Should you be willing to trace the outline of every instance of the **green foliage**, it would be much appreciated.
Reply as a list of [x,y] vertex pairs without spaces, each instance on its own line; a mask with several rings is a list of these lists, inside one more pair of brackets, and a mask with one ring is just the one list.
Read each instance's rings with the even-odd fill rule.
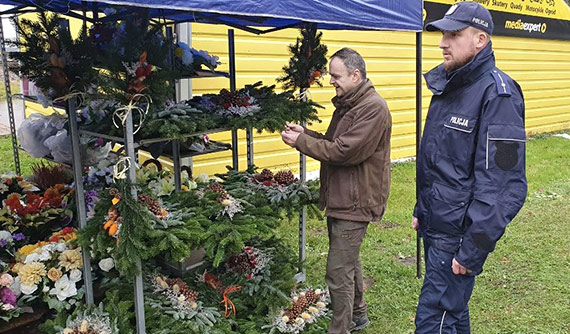
[[[54,97],[60,97],[73,90],[85,91],[97,77],[97,73],[93,68],[93,53],[91,49],[86,26],[83,25],[77,38],[73,39],[69,31],[69,26],[57,15],[39,11],[36,20],[24,19],[14,21],[20,39],[9,42],[23,49],[22,52],[14,54],[13,57],[20,62],[19,68],[10,69],[15,72],[19,71],[37,85],[47,95]],[[50,88],[54,93],[49,93]]]
[[292,55],[288,65],[283,66],[284,75],[276,80],[283,83],[283,89],[293,91],[299,90],[303,91],[307,89],[314,83],[322,87],[320,79],[322,75],[326,73],[326,68],[327,58],[326,60],[327,47],[321,43],[322,32],[317,32],[316,24],[312,24],[305,27],[300,30],[302,37],[297,39],[296,44],[289,46],[289,50]]
[[[116,207],[123,218],[118,241],[112,237],[103,229],[103,225],[107,220],[106,216],[112,205],[112,196],[107,192],[100,193],[100,200],[95,209],[95,215],[79,233],[80,244],[87,249],[92,249],[96,258],[104,258],[109,256],[107,249],[112,249],[111,254],[120,273],[124,275],[134,275],[137,271],[136,264],[137,258],[144,260],[149,259],[161,254],[167,258],[177,261],[187,256],[192,248],[196,248],[201,242],[203,233],[201,229],[201,218],[196,219],[191,212],[178,212],[184,221],[164,227],[156,224],[156,218],[144,207],[138,202],[133,199],[130,191],[132,186],[127,182],[118,182],[116,187],[122,195],[122,199],[117,203]],[[171,214],[177,214],[174,206]]]

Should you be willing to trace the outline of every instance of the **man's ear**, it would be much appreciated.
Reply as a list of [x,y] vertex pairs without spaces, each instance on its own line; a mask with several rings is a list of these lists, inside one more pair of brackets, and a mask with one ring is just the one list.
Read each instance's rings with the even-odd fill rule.
[[483,49],[488,43],[488,39],[489,39],[488,35],[484,32],[480,30],[478,30],[475,35],[476,41],[476,48],[479,49]]
[[353,82],[357,83],[361,81],[362,80],[362,76],[361,72],[357,69],[355,69],[352,74],[352,76]]

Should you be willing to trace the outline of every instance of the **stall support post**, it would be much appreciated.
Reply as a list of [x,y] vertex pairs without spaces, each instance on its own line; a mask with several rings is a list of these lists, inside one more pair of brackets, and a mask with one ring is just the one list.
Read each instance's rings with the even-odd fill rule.
[[[137,192],[134,186],[136,179],[136,169],[134,145],[133,126],[132,113],[129,112],[126,119],[124,131],[125,141],[125,152],[130,161],[127,163],[128,169],[127,177],[131,181],[132,185],[131,192],[136,201],[137,196]],[[137,272],[134,283],[135,303],[135,310],[137,334],[145,334],[146,332],[144,304],[143,284],[142,275],[142,267],[140,258],[137,257],[136,262]]]
[[5,45],[3,25],[0,18],[0,48],[2,55],[2,59],[4,75],[4,80],[6,92],[6,100],[9,117],[12,144],[14,160],[15,168],[16,175],[20,175],[21,171],[17,139],[16,135],[15,120],[12,98],[10,83],[10,77],[8,63],[8,59]]
[[[303,205],[299,214],[299,265],[300,263],[299,271],[296,276],[296,282],[304,282],[306,279],[306,267],[304,263],[306,259],[306,225],[307,209],[306,205]],[[304,183],[306,180],[306,156],[300,152],[299,177],[300,182]],[[302,127],[306,126],[306,122],[301,122]]]
[[[235,54],[234,29],[228,29],[228,42],[229,62],[230,90],[232,92],[236,90],[236,77]],[[232,166],[234,170],[239,171],[239,165],[238,134],[236,129],[231,130],[232,138]]]
[[[422,128],[422,31],[416,33],[416,203],[419,198],[419,183],[417,163],[419,158],[421,138]],[[416,278],[422,278],[421,253],[421,237],[418,230],[416,234]]]
[[[77,108],[75,98],[70,98],[67,102],[66,107],[69,123],[69,135],[71,139],[73,160],[72,162],[75,185],[75,193],[77,209],[77,219],[79,223],[79,228],[84,228],[87,224],[85,197],[85,193],[84,189],[79,135],[77,120]],[[86,302],[89,306],[94,304],[94,300],[92,282],[90,257],[88,248],[82,250],[83,270],[83,277],[85,288],[85,294]]]

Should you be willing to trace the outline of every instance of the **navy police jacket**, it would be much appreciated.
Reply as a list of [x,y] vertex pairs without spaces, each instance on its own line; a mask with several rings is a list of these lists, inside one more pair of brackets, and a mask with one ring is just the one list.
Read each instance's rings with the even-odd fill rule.
[[445,71],[442,64],[425,74],[427,85],[433,94],[427,117],[417,165],[418,171],[419,195],[414,212],[419,221],[421,234],[430,245],[455,253],[456,260],[475,274],[479,274],[489,253],[493,251],[496,243],[503,234],[506,226],[520,210],[526,197],[527,185],[525,174],[525,153],[524,100],[520,86],[504,73],[496,68],[491,43],[479,52],[471,62],[450,74]]

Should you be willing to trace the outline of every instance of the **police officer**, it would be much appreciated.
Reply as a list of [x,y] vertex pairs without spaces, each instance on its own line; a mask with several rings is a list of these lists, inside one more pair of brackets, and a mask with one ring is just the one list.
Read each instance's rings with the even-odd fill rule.
[[465,1],[454,4],[442,18],[425,26],[428,31],[441,31],[442,37],[439,46],[442,50],[444,62],[424,75],[427,85],[433,94],[428,113],[418,159],[419,196],[413,213],[412,226],[420,231],[424,241],[426,272],[416,315],[416,333],[470,333],[470,327],[468,303],[474,286],[475,276],[481,273],[485,260],[503,234],[506,226],[516,215],[523,205],[526,196],[524,106],[524,101],[520,85],[496,67],[490,37],[493,31],[493,22],[489,11],[477,3]]

